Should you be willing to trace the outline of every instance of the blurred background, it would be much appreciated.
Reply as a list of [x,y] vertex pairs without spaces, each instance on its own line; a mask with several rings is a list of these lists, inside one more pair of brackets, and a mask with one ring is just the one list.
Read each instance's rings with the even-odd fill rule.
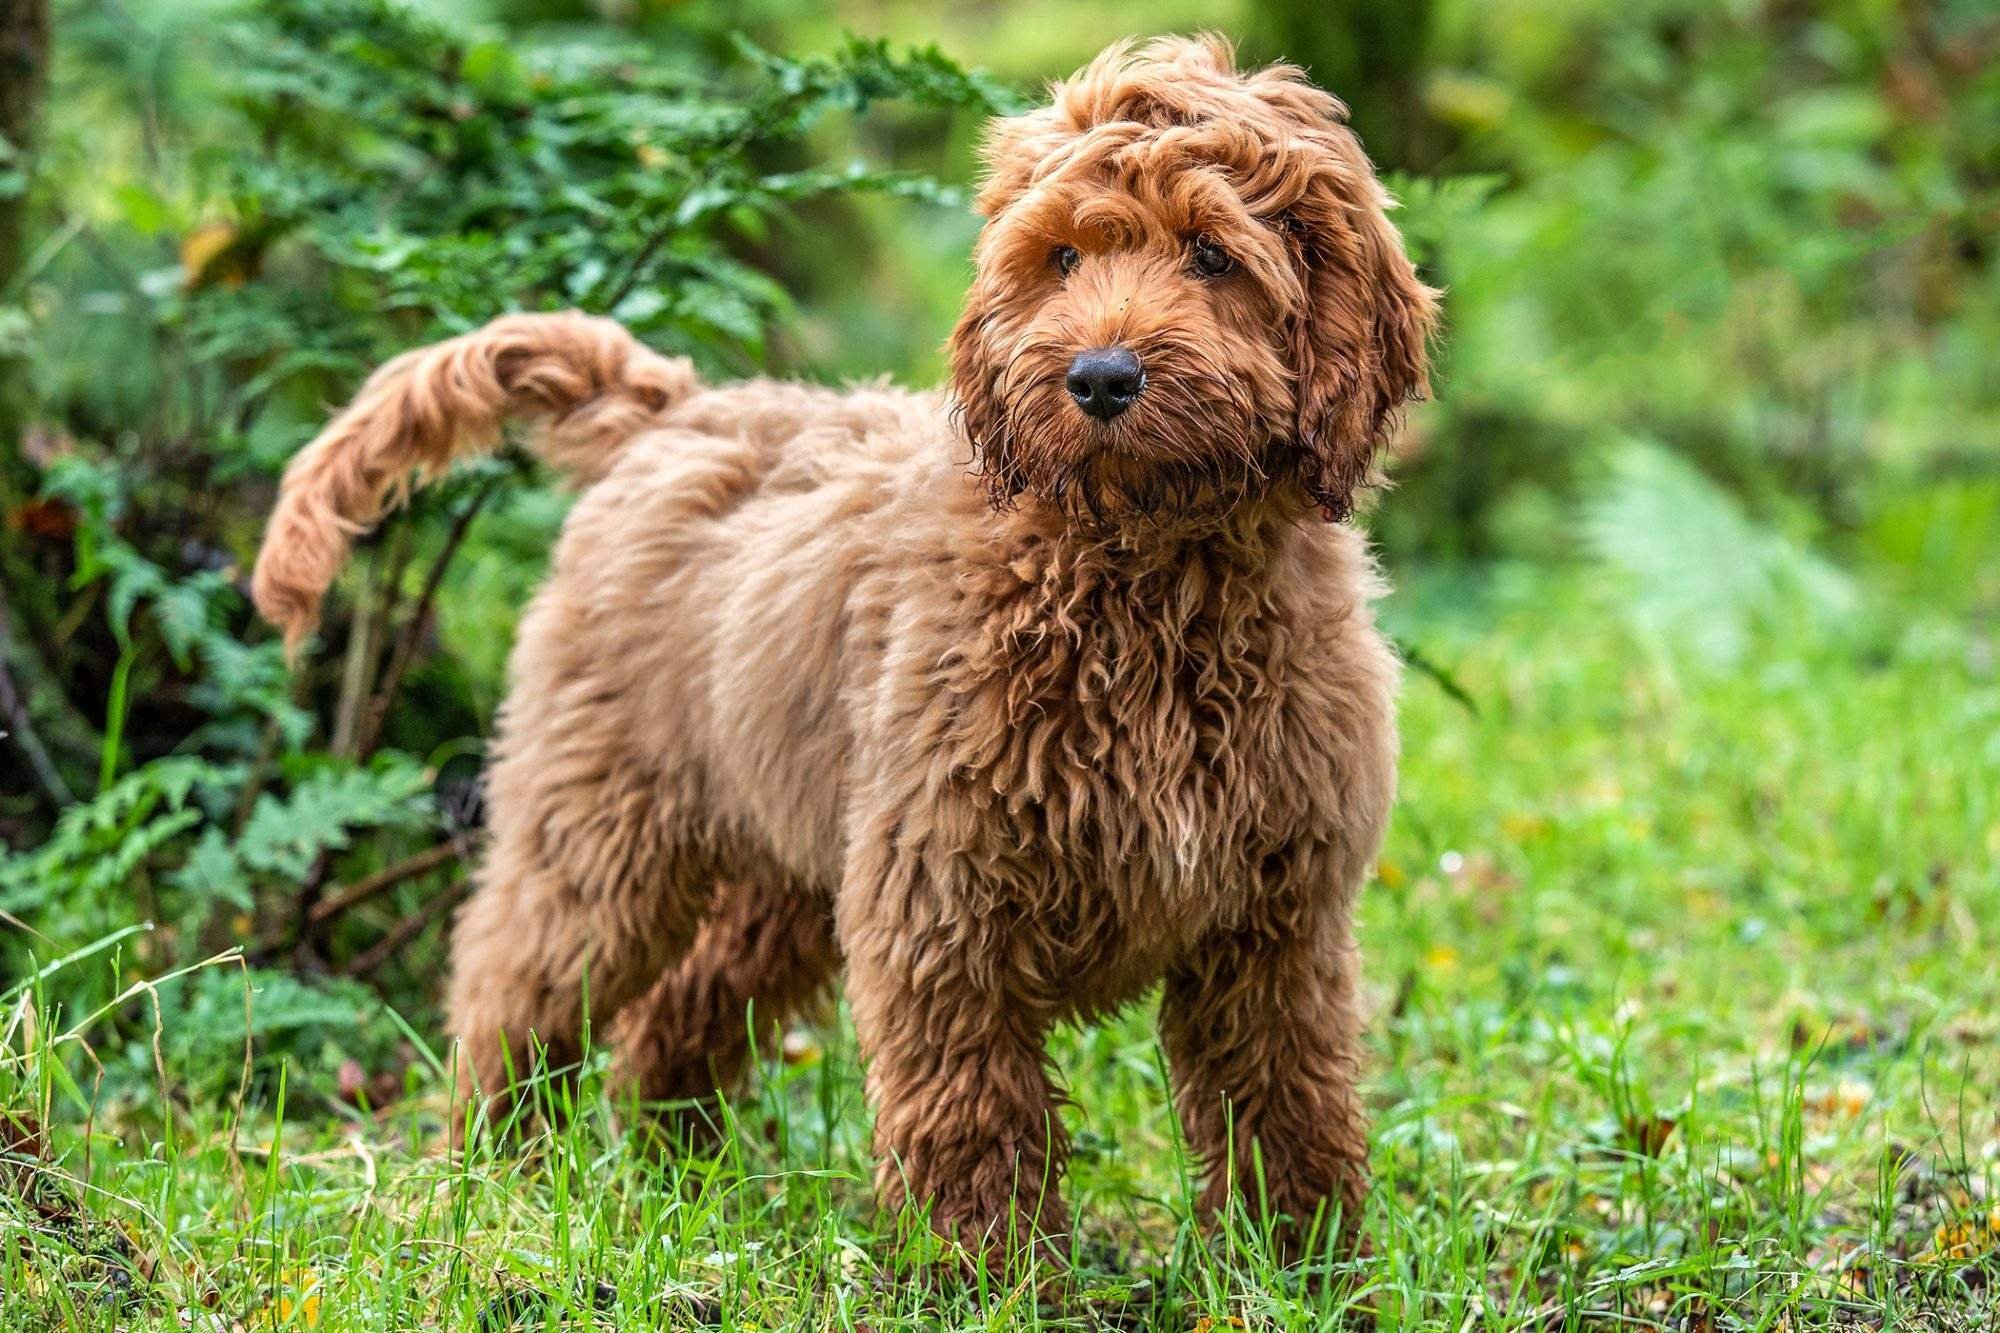
[[[1448,291],[1435,399],[1412,410],[1393,488],[1366,517],[1396,588],[1385,613],[1410,657],[1413,762],[1471,718],[1507,718],[1516,665],[1584,661],[1607,728],[1639,662],[1683,688],[1754,677],[1833,695],[1872,672],[1951,681],[1985,701],[1939,721],[1961,794],[2000,769],[1991,640],[2000,586],[2000,18],[1982,0],[1245,0],[655,3],[651,0],[253,0],[6,0],[0,50],[0,714],[0,970],[91,947],[103,964],[64,973],[72,1013],[116,999],[124,985],[240,948],[263,981],[258,1036],[320,1069],[389,1063],[402,1030],[355,1021],[381,995],[417,1016],[431,1003],[445,922],[478,834],[478,754],[502,691],[503,655],[567,500],[516,457],[464,469],[363,548],[304,670],[291,675],[242,589],[279,467],[375,362],[508,309],[578,305],[612,313],[709,371],[935,382],[977,225],[964,206],[977,127],[1120,37],[1218,28],[1251,60],[1292,59],[1338,95],[1404,206],[1398,220],[1428,279]],[[1855,844],[1916,884],[1939,859],[2000,840],[1963,804],[1938,814],[1914,847],[1870,831]],[[169,1027],[177,1042],[240,1042],[241,995],[194,978],[167,998],[203,1020]],[[1431,852],[1422,807],[1397,835]],[[1768,812],[1751,803],[1722,814],[1752,832]],[[1688,776],[1622,773],[1627,790]],[[150,1078],[142,1042],[121,1068]]]

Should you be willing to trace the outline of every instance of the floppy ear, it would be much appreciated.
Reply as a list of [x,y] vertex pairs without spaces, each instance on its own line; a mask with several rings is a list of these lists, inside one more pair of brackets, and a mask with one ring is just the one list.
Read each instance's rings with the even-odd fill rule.
[[987,324],[994,316],[994,298],[983,272],[969,288],[965,305],[947,344],[952,411],[958,416],[972,450],[972,464],[988,485],[990,498],[996,507],[1005,507],[1026,485],[1010,446],[998,393],[998,380],[1004,369],[987,345]]
[[1402,403],[1428,393],[1428,341],[1436,325],[1438,293],[1421,282],[1386,211],[1393,204],[1355,145],[1351,161],[1342,161],[1315,179],[1290,213],[1295,253],[1304,270],[1307,303],[1294,332],[1294,362],[1298,377],[1296,429],[1304,487],[1330,520],[1344,519],[1352,510],[1354,492],[1367,481],[1372,464],[1392,430]]
[[[990,232],[974,246],[975,276],[947,346],[952,403],[973,451],[973,466],[986,481],[993,505],[1005,508],[1027,485],[1012,449],[998,393],[998,380],[1007,368],[988,343],[988,328],[1005,296],[999,279],[990,273]],[[983,129],[980,154],[987,170],[973,208],[991,223],[1029,188],[1037,162],[1067,132],[1055,109],[1044,107],[1021,115],[991,118]]]

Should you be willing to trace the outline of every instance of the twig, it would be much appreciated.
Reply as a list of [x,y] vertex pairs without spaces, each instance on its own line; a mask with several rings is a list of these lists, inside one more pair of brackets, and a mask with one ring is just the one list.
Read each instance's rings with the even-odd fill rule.
[[72,790],[79,784],[76,780],[94,770],[103,742],[94,725],[71,703],[49,660],[53,646],[38,633],[23,638],[16,630],[14,603],[8,598],[5,569],[0,569],[0,659],[13,677],[19,699],[39,728],[38,734]]
[[397,524],[391,538],[391,561],[384,583],[385,594],[380,607],[381,623],[385,628],[395,621],[402,608],[404,578],[412,558],[412,524],[404,522]]
[[1453,673],[1412,644],[1399,636],[1394,636],[1393,642],[1398,654],[1409,667],[1432,680],[1447,696],[1476,718],[1480,712],[1476,699],[1457,679]]
[[388,662],[364,716],[353,753],[363,761],[372,756],[378,745],[391,707],[417,651],[432,613],[434,602],[446,572],[479,512],[493,495],[504,476],[496,475],[477,491],[460,512],[428,572],[421,593],[397,637]]
[[296,901],[293,952],[293,968],[301,973],[319,974],[327,971],[327,962],[322,945],[324,932],[312,919],[311,912],[321,899],[326,878],[331,868],[332,853],[323,849],[317,855],[301,885]]
[[257,752],[253,758],[248,777],[238,799],[232,822],[232,837],[240,837],[254,811],[255,806],[267,783],[271,766],[275,758],[281,736],[281,729],[276,717],[266,721],[261,730]]
[[[664,212],[666,221],[652,231],[641,244],[626,272],[599,307],[605,314],[615,316],[617,308],[635,290],[661,249],[683,228],[677,212]],[[697,181],[682,194],[683,201],[712,186],[722,174],[719,164],[730,160],[743,151],[767,127],[753,115],[703,169]]]
[[362,580],[361,592],[351,618],[329,748],[337,757],[352,758],[359,756],[358,739],[367,699],[370,694],[383,631],[383,593],[376,576]]
[[74,797],[35,731],[24,703],[20,698],[4,660],[0,660],[0,724],[0,737],[11,739],[27,760],[29,768],[51,804],[58,811],[73,803]]
[[348,962],[341,970],[343,975],[352,978],[364,977],[376,971],[453,906],[470,888],[470,879],[461,878],[428,900],[416,911],[399,923],[377,943]]
[[378,896],[396,886],[458,858],[459,849],[455,840],[447,840],[365,877],[335,894],[312,905],[306,915],[311,923],[320,924]]
[[25,701],[20,695],[6,661],[11,641],[11,621],[4,604],[0,602],[0,725],[0,735],[11,738],[27,759],[30,768],[45,794],[58,811],[72,804],[74,797],[36,732]]

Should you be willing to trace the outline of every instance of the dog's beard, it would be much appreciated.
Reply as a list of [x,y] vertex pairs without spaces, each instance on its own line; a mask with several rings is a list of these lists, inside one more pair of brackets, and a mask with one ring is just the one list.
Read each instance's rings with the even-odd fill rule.
[[1267,489],[1271,476],[1272,435],[1249,398],[1222,377],[1174,363],[1155,349],[1145,353],[1149,379],[1142,397],[1123,415],[1103,424],[1086,417],[1066,393],[1055,357],[1022,356],[1013,363],[1021,371],[994,384],[995,410],[986,416],[987,429],[974,439],[975,459],[997,507],[1010,507],[1026,496],[1050,506],[1082,526],[1172,525],[1217,519]]

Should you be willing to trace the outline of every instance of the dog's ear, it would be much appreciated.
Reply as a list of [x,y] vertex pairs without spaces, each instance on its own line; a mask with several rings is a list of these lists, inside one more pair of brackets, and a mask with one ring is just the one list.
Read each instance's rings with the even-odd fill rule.
[[984,274],[978,275],[968,291],[965,304],[947,344],[952,403],[972,450],[972,465],[986,480],[995,505],[1003,505],[1025,488],[1007,443],[997,381],[1005,365],[991,354],[986,342],[988,322],[994,317],[994,295]]
[[975,275],[958,320],[946,346],[953,408],[964,428],[973,452],[973,466],[986,479],[995,507],[1007,506],[1027,485],[1010,445],[999,395],[999,379],[1006,371],[1005,359],[995,355],[987,335],[1007,291],[991,251],[991,223],[1028,191],[1042,158],[1072,130],[1053,108],[1043,107],[1024,114],[990,119],[983,130],[980,153],[987,172],[973,204],[976,212],[988,219],[989,228],[974,248]]
[[1338,148],[1286,216],[1295,258],[1303,271],[1307,302],[1292,334],[1296,374],[1296,437],[1301,453],[1301,477],[1310,496],[1332,520],[1344,519],[1393,428],[1402,403],[1428,393],[1428,343],[1437,321],[1438,293],[1420,280],[1387,213],[1393,202],[1345,128],[1336,131]]

